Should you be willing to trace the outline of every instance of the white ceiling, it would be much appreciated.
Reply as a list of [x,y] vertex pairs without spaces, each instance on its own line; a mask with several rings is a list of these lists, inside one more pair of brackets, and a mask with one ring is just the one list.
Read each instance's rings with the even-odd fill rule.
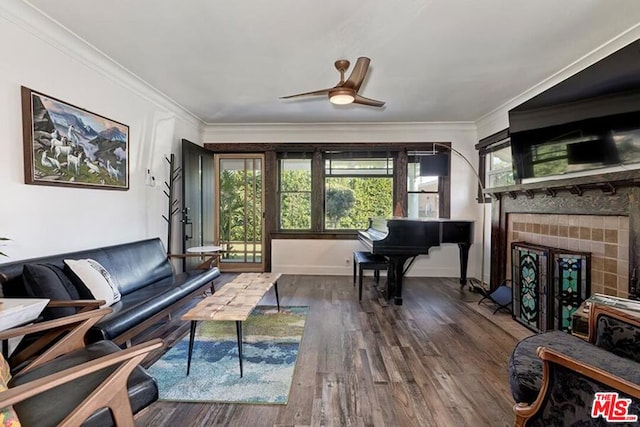
[[[315,0],[230,1],[226,0],[28,0],[33,5],[207,123],[421,122],[446,121],[474,121],[640,22],[640,0]],[[357,56],[369,56],[373,62],[359,94],[387,102],[383,109],[358,105],[334,106],[323,96],[280,101],[281,96],[331,87],[340,79],[332,63],[342,57],[354,63]]]

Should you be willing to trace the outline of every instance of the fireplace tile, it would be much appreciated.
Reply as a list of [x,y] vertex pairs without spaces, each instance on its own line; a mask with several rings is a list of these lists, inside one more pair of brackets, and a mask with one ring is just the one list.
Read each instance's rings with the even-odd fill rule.
[[591,241],[590,250],[592,254],[592,256],[604,256],[604,243]]
[[623,260],[628,261],[629,259],[629,247],[620,245],[619,247],[618,245],[618,253],[617,257],[619,260]]
[[[615,274],[604,272],[604,284],[605,288],[610,288],[617,289],[617,277]],[[609,294],[612,295],[616,295],[616,293],[612,293],[614,294]]]
[[591,231],[591,240],[597,241],[601,242],[604,241],[604,230],[601,228],[593,228]]
[[558,235],[561,237],[568,237],[568,227],[565,225],[560,225],[558,229]]
[[580,228],[579,226],[579,238],[583,240],[590,240],[591,238],[591,230],[589,227],[585,227],[581,226]]
[[604,222],[605,228],[610,229],[617,229],[619,224],[618,223],[618,217],[616,216],[608,216],[604,217]]
[[577,239],[580,237],[579,228],[578,226],[569,226],[569,237],[573,239]]
[[618,250],[617,251],[618,246],[613,244],[605,244],[605,256],[607,257],[614,258],[617,256]]
[[604,261],[604,271],[608,273],[611,273],[616,274],[618,270],[618,262],[616,259],[612,258],[605,258]]
[[618,243],[618,230],[616,229],[606,229],[605,232],[605,242],[608,243]]

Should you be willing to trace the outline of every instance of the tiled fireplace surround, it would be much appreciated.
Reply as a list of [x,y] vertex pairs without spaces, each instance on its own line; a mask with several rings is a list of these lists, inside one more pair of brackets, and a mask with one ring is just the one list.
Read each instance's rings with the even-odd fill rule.
[[[628,298],[629,282],[629,220],[627,216],[564,215],[560,214],[522,214],[514,213],[508,215],[507,226],[508,231],[507,248],[511,248],[511,243],[521,241],[556,248],[586,252],[591,253],[591,293],[601,293]],[[507,250],[507,277],[511,277],[511,251]]]
[[591,293],[602,293],[615,296],[640,299],[640,290],[638,284],[640,277],[640,171],[627,171],[616,173],[499,188],[486,191],[492,196],[491,285],[494,289],[511,276],[511,242],[518,241],[564,249],[591,253]]

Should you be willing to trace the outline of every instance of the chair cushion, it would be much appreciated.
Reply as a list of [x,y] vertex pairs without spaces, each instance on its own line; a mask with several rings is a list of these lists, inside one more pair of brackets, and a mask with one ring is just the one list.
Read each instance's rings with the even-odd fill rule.
[[[23,426],[36,426],[40,427],[55,426],[92,392],[109,375],[118,367],[115,365],[52,389],[19,403],[14,406]],[[26,383],[100,357],[122,350],[111,341],[100,341],[65,355],[23,374],[17,374],[10,383],[10,387]],[[133,413],[137,412],[154,402],[158,397],[158,391],[156,382],[142,367],[138,366],[129,377],[127,383],[128,391]],[[90,416],[83,425],[98,426],[114,426],[113,420],[109,409],[103,408]]]
[[70,276],[74,280],[79,290],[83,285],[88,290],[93,299],[106,301],[105,306],[109,306],[120,300],[121,296],[117,286],[108,271],[99,263],[92,259],[83,259],[79,260],[65,259],[64,263],[69,268]]
[[[78,298],[78,292],[71,282],[59,269],[55,269],[48,265],[44,264],[25,264],[23,268],[23,276],[25,288],[29,297],[42,298],[47,298],[51,300],[69,300]],[[48,320],[75,314],[77,310],[73,307],[65,307],[61,308],[45,308],[42,314],[44,319]]]

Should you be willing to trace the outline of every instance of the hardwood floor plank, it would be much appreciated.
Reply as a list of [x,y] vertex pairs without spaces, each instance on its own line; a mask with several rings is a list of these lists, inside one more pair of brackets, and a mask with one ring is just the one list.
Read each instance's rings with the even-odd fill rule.
[[[137,418],[136,426],[206,425],[251,426],[513,426],[512,399],[508,388],[507,361],[516,341],[532,333],[512,320],[508,313],[492,314],[493,306],[478,303],[481,296],[459,287],[456,280],[443,278],[406,278],[403,306],[381,303],[372,277],[366,276],[363,298],[360,302],[350,276],[314,276],[284,275],[278,283],[282,306],[306,305],[310,308],[287,405],[257,405],[157,402]],[[144,340],[161,335],[170,346],[187,333],[188,325],[180,320],[180,313],[175,313],[171,320],[159,323],[153,331],[137,339]],[[267,294],[260,304],[275,304],[275,296]],[[143,363],[147,366],[160,356],[159,351]]]

